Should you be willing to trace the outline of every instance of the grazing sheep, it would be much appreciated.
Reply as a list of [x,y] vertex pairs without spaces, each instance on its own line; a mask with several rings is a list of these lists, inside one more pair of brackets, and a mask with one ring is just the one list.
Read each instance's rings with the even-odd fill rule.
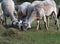
[[12,0],[2,0],[2,4],[1,4],[3,12],[3,23],[6,24],[6,16],[9,16],[11,20],[12,23],[15,24],[16,24],[17,20],[14,15],[15,9],[14,1]]
[[[26,19],[25,17],[25,21],[23,21],[23,27],[26,28],[31,28],[31,25],[34,20],[37,20],[38,24],[37,27],[37,31],[40,25],[40,23],[39,25],[40,19],[44,19],[43,20],[47,31],[48,29],[46,21],[46,18],[44,10],[41,5],[43,4],[38,1],[37,2],[41,3],[39,4],[40,6],[38,9],[37,4],[39,3],[34,4],[36,3],[34,1],[32,5],[33,9],[30,15],[27,15]],[[38,10],[39,10],[39,11],[38,12]]]
[[22,23],[22,22],[27,15],[29,14],[28,10],[31,4],[30,2],[25,2],[20,5],[15,5],[15,10],[17,11],[18,15],[18,26],[20,30]]
[[[42,19],[42,16],[44,18],[44,22],[47,31],[48,30],[48,26],[47,26],[49,23],[48,21],[46,22],[46,19],[49,19],[49,17],[50,15],[53,15],[54,18],[55,20],[55,22],[57,26],[57,29],[59,29],[58,19],[57,19],[57,10],[56,10],[56,5],[54,1],[51,1],[49,2],[49,1],[35,1],[32,3],[33,9],[35,7],[34,11],[35,10],[35,12],[33,11],[31,15],[27,16],[27,18],[25,19],[24,24],[28,28],[31,27],[32,20],[33,21],[38,18],[38,19]],[[38,22],[37,30],[39,29],[39,20],[37,21]],[[36,11],[38,11],[36,12]],[[36,15],[38,15],[36,16]],[[37,17],[37,16],[39,16]],[[46,17],[46,16],[48,16]],[[43,13],[42,13],[43,12]],[[38,14],[37,13],[38,13]],[[35,16],[34,16],[35,15]],[[47,22],[48,22],[48,23]]]

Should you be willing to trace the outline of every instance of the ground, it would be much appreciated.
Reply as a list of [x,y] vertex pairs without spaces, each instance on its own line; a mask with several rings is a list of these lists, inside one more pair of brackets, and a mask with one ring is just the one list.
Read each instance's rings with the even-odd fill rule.
[[[43,24],[44,24],[42,20],[41,23],[41,30],[36,31],[36,22],[33,22],[32,27],[33,28],[26,31],[19,31],[18,29],[14,28],[6,28],[0,24],[0,44],[60,44],[60,30],[57,30],[56,26],[55,26],[53,18],[50,18],[50,22],[49,31],[45,31],[47,30],[45,29]],[[9,20],[6,21],[9,23]],[[60,20],[59,21],[60,23]],[[6,25],[6,27],[7,27],[7,26]]]

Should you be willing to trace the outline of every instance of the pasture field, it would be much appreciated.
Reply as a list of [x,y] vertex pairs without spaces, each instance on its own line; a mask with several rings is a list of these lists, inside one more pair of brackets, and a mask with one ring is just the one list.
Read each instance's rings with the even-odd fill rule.
[[[53,20],[54,21],[53,18],[50,18],[50,26],[49,26],[49,31],[46,31],[46,29],[44,28],[44,25],[43,25],[44,24],[43,21],[41,21],[41,30],[36,31],[36,22],[33,22],[32,29],[30,29],[25,32],[25,31],[19,31],[18,29],[15,28],[12,28],[13,27],[9,28],[7,26],[4,27],[4,26],[3,26],[0,24],[0,44],[60,44],[60,30],[57,30]],[[9,25],[9,20],[7,20],[8,23],[7,23]],[[59,22],[60,22],[60,19],[59,19]],[[5,28],[6,27],[6,28]]]

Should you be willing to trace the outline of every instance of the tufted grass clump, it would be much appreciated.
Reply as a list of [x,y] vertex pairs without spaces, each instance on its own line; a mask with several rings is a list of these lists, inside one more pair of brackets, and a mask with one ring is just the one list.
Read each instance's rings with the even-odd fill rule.
[[11,28],[7,30],[3,33],[3,36],[17,36],[19,32],[19,30],[12,28]]

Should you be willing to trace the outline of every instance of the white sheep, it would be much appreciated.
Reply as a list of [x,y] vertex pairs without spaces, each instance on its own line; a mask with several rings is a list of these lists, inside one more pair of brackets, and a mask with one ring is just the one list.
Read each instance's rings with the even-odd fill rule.
[[15,24],[16,24],[17,20],[14,15],[15,9],[14,1],[12,0],[2,0],[2,4],[1,7],[2,5],[3,15],[3,21],[6,25],[6,16],[9,16],[11,20],[12,23]]
[[[48,23],[50,22],[47,23],[46,19],[48,19],[51,14],[52,14],[55,20],[55,22],[57,26],[57,29],[59,29],[58,19],[57,19],[57,10],[56,10],[56,3],[54,1],[50,1],[50,2],[46,0],[46,1],[35,1],[32,3],[32,5],[31,5],[34,9],[33,10],[35,10],[31,13],[32,14],[26,17],[25,22],[24,23],[28,25],[27,28],[31,27],[32,20],[33,21],[38,18],[38,19],[42,19],[42,16],[44,18],[44,23],[47,31],[48,30],[48,26],[47,25],[49,25]],[[38,21],[37,31],[39,29],[39,20]],[[39,17],[37,17],[39,15]],[[37,13],[36,12],[37,11]],[[39,13],[37,14],[37,13]],[[34,12],[35,11],[35,12]],[[36,14],[36,15],[35,15]],[[35,15],[35,16],[34,15]],[[36,16],[37,15],[37,16]],[[46,17],[47,16],[47,17]]]

